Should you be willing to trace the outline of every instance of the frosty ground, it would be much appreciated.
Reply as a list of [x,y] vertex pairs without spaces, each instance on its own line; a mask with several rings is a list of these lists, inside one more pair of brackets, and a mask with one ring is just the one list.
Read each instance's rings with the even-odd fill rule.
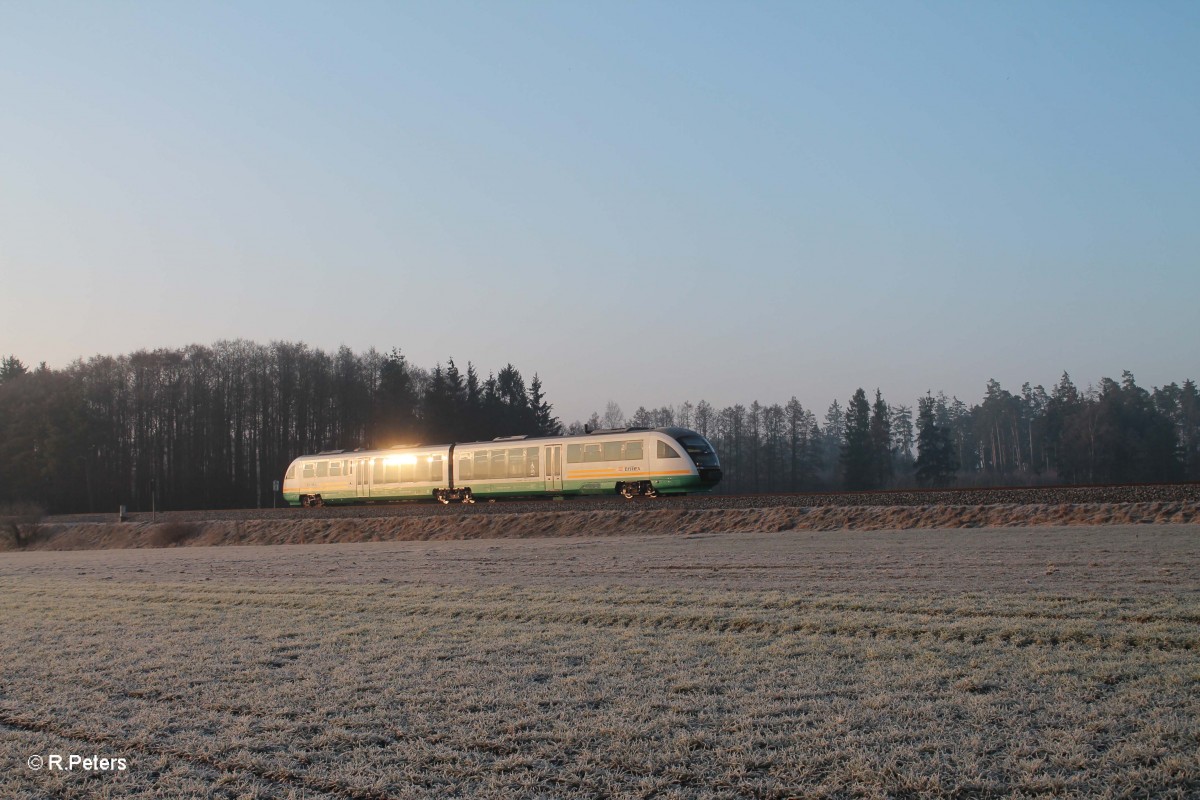
[[[595,796],[1193,796],[1200,792],[1200,525],[1108,525],[1100,527],[690,534],[11,553],[0,554],[0,599],[6,634],[0,642],[0,796],[428,797]],[[125,757],[130,767],[117,775],[29,770],[27,757],[55,753]]]

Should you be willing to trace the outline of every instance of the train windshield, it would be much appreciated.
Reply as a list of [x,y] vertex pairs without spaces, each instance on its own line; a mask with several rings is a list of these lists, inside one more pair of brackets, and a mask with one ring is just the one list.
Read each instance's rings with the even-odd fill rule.
[[690,434],[677,437],[680,443],[694,462],[699,467],[719,467],[719,462],[715,451],[709,442],[699,435]]

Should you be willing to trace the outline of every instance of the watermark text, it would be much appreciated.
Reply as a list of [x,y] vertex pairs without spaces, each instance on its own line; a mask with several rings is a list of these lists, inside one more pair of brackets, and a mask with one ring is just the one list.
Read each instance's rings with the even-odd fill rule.
[[123,757],[114,757],[102,756],[94,754],[89,756],[74,754],[51,753],[44,756],[37,754],[29,756],[26,763],[30,770],[39,771],[43,769],[55,771],[84,772],[122,772],[128,769],[128,760]]

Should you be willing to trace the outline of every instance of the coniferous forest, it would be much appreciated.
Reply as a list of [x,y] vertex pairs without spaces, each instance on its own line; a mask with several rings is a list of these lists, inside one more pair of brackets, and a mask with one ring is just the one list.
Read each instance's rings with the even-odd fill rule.
[[116,509],[121,503],[133,510],[149,510],[153,488],[159,508],[271,507],[273,485],[296,455],[324,450],[384,447],[402,443],[478,440],[513,433],[547,434],[560,432],[536,374],[528,383],[511,363],[483,377],[469,363],[464,373],[452,360],[429,371],[410,365],[400,351],[355,353],[344,347],[332,354],[297,343],[258,344],[240,340],[79,361],[62,370],[27,367],[11,355],[0,364],[0,503],[29,502],[56,512]]
[[[159,508],[270,507],[273,483],[296,455],[324,450],[384,447],[399,443],[467,441],[519,434],[543,435],[563,432],[536,372],[528,383],[512,363],[484,376],[470,363],[462,371],[452,359],[429,370],[409,363],[400,351],[355,353],[344,347],[332,354],[298,343],[258,344],[241,340],[78,361],[61,370],[28,367],[12,355],[0,361],[0,503],[33,503],[53,512],[150,508],[152,490]],[[753,403],[718,409],[706,401],[649,409],[640,406],[630,418],[612,401],[588,420],[572,422],[565,432],[580,433],[586,428],[682,426],[697,430],[714,442],[725,470],[721,492],[818,491],[957,486],[1200,481],[1200,398],[1194,379],[1145,390],[1128,374],[1079,389],[1066,373],[1050,391],[1026,383],[1016,394],[989,380],[981,401],[973,405],[938,392],[918,399],[915,408],[859,389],[843,401],[836,399],[820,417],[794,397],[784,405]]]

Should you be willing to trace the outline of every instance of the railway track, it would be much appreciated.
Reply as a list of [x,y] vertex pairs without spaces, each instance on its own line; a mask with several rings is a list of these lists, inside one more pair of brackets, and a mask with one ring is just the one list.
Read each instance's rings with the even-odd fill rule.
[[[1174,484],[985,488],[926,490],[895,490],[870,492],[744,494],[716,494],[670,497],[625,499],[618,496],[521,499],[445,506],[432,501],[307,508],[187,510],[159,511],[154,517],[159,521],[185,521],[272,519],[347,519],[381,517],[432,516],[561,511],[577,512],[658,509],[726,509],[824,507],[1045,505],[1153,502],[1200,502],[1200,482]],[[55,516],[46,520],[56,522],[112,522],[116,513],[93,513]],[[146,522],[152,518],[151,512],[136,512],[126,515],[132,521]]]

